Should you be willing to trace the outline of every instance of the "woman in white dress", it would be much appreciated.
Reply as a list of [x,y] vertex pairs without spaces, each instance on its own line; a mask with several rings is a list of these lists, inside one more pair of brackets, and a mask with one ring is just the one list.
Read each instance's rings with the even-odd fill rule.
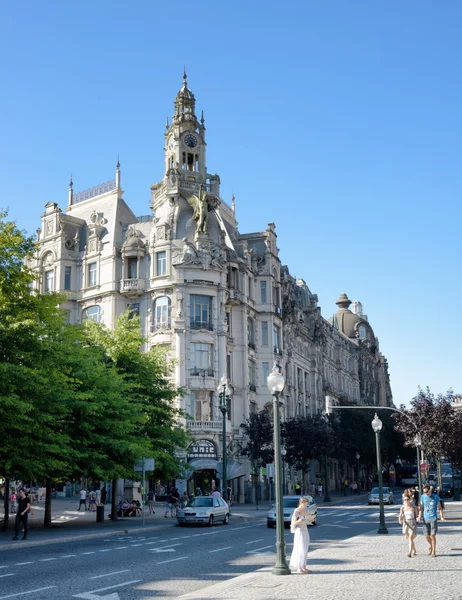
[[294,511],[291,521],[291,532],[294,533],[294,538],[293,549],[289,565],[292,570],[295,570],[299,573],[312,573],[306,567],[307,554],[310,540],[309,534],[307,526],[309,518],[310,518],[306,510],[308,503],[308,499],[305,497],[301,497],[298,506]]

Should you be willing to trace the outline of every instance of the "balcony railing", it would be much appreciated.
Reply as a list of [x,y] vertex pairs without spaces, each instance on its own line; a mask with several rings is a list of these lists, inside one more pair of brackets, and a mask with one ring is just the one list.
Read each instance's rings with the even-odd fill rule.
[[144,292],[145,288],[145,281],[142,279],[123,279],[120,283],[120,293],[140,293]]
[[197,420],[187,420],[186,423],[188,429],[195,431],[221,431],[223,426],[222,421]]
[[107,182],[93,187],[89,189],[79,192],[73,195],[72,200],[73,205],[77,204],[81,202],[103,194],[108,192],[114,190],[116,186],[116,180],[114,179]]
[[192,376],[207,377],[213,377],[214,375],[214,369],[202,369],[194,367],[193,366],[190,370],[190,375]]
[[213,325],[208,321],[199,321],[195,320],[190,322],[190,325],[191,329],[204,329],[208,330],[213,331]]

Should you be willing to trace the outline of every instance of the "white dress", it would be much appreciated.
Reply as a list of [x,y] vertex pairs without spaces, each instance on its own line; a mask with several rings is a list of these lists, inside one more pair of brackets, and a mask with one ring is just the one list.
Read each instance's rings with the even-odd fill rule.
[[[294,538],[293,549],[289,565],[292,570],[298,570],[306,568],[307,553],[308,553],[310,538],[306,521],[296,526],[296,530],[294,534]],[[301,516],[299,509],[296,509],[292,517],[292,522],[299,519]]]

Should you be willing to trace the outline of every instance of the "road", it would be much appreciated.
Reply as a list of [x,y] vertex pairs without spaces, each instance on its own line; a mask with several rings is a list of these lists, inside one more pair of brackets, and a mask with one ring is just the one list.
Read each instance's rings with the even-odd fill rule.
[[[127,533],[113,537],[19,549],[0,553],[0,600],[31,597],[37,600],[62,600],[76,598],[95,600],[102,598],[109,600],[143,600],[175,598],[187,593],[203,589],[218,582],[273,564],[275,560],[275,529],[266,528],[266,510],[248,511],[243,507],[236,510],[229,525],[216,525],[212,528],[191,526],[179,528],[170,520],[150,529],[147,533]],[[365,495],[354,504],[319,507],[318,526],[309,528],[311,539],[311,551],[378,528],[379,512],[377,506],[368,506]],[[392,506],[385,509],[388,527],[398,527],[397,518],[399,507]],[[289,557],[292,547],[292,535],[286,529],[285,538]]]

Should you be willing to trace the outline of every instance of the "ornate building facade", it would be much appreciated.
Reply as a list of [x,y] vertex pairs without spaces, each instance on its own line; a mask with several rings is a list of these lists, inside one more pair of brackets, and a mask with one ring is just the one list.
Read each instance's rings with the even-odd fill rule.
[[323,411],[326,393],[339,399],[346,397],[359,402],[389,405],[392,401],[386,362],[378,350],[378,343],[366,318],[348,310],[349,300],[342,294],[337,315],[331,323],[322,318],[317,298],[302,279],[295,280],[280,262],[274,223],[270,223],[262,232],[241,234],[237,227],[233,200],[230,206],[220,196],[220,176],[206,172],[206,123],[196,115],[195,97],[187,85],[186,75],[174,103],[174,116],[165,126],[164,173],[161,181],[151,186],[151,213],[137,218],[123,199],[119,163],[114,180],[76,194],[70,181],[67,206],[63,211],[52,201],[46,205],[39,234],[40,247],[33,265],[39,274],[37,285],[44,292],[58,291],[68,294],[64,307],[71,323],[81,323],[88,317],[112,327],[116,317],[128,308],[139,314],[148,345],[164,345],[175,360],[174,383],[186,389],[188,394],[178,399],[178,405],[189,417],[184,424],[195,438],[186,455],[191,468],[189,481],[178,482],[180,488],[202,486],[221,475],[222,419],[216,390],[223,373],[231,383],[232,394],[226,415],[229,478],[235,497],[244,501],[244,483],[249,480],[250,467],[239,454],[243,440],[240,425],[253,413],[272,403],[265,381],[275,361],[282,365],[287,382],[283,402],[283,420],[298,415],[311,415]]

